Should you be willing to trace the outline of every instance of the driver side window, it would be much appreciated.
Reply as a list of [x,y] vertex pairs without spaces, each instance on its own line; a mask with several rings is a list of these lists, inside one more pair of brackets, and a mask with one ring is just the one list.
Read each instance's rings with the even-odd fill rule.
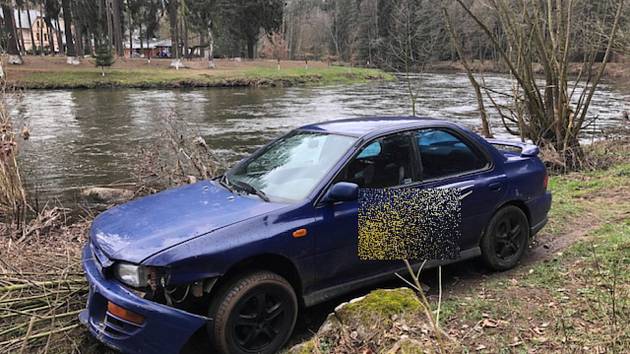
[[385,188],[398,186],[412,183],[417,181],[416,175],[413,170],[414,166],[414,159],[413,150],[409,134],[405,133],[400,133],[375,140],[364,147],[354,159],[347,164],[337,178],[335,182],[345,181],[346,182],[356,183],[360,188]]

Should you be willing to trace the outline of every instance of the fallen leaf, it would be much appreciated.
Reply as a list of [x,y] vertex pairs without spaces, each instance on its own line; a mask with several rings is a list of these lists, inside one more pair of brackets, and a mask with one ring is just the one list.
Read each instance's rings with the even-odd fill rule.
[[493,320],[489,319],[484,319],[482,323],[482,327],[487,328],[496,328],[497,326],[497,322]]
[[515,347],[520,345],[524,343],[523,342],[519,340],[519,341],[514,342],[508,345],[511,347]]
[[485,345],[481,344],[479,345],[475,348],[476,351],[480,351],[486,349],[487,347]]

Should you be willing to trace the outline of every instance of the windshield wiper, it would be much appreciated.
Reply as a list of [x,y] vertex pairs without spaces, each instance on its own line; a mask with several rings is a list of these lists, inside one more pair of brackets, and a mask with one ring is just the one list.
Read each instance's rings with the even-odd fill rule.
[[261,198],[263,201],[268,202],[270,201],[269,197],[262,191],[247,183],[242,181],[230,181],[230,185],[231,184],[235,186],[249,194],[254,194]]
[[227,189],[231,192],[235,192],[234,187],[233,189],[230,185],[230,182],[227,177],[227,174],[222,174],[218,179],[219,184]]

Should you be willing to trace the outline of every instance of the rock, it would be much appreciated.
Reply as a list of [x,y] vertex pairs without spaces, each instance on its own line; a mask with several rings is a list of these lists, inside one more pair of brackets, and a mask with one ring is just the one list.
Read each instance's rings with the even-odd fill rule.
[[92,187],[81,190],[81,194],[83,197],[91,199],[97,202],[112,204],[123,203],[131,199],[135,194],[131,191],[126,189],[118,188]]
[[23,139],[24,140],[28,140],[30,137],[30,132],[28,128],[29,127],[24,126],[21,131],[21,133],[20,133]]
[[325,338],[337,335],[341,332],[342,324],[334,313],[330,313],[322,325],[317,332],[317,337]]
[[19,55],[11,55],[11,53],[8,57],[8,63],[10,64],[17,65],[21,65],[24,63],[23,58]]
[[171,61],[170,66],[171,67],[177,69],[175,70],[179,70],[181,68],[187,68],[181,59],[175,59]]
[[81,64],[80,57],[72,56],[68,56],[66,59],[66,63],[70,65],[79,65]]
[[296,345],[292,347],[288,350],[285,352],[288,354],[307,354],[319,352],[316,349],[316,339],[314,338],[304,342]]
[[299,354],[305,353],[322,352],[320,345],[333,346],[340,342],[340,337],[344,332],[353,342],[362,343],[367,340],[375,340],[375,335],[394,327],[401,328],[406,334],[401,335],[394,346],[382,352],[393,353],[422,353],[422,343],[410,338],[407,333],[414,333],[413,329],[405,323],[397,321],[405,315],[418,315],[422,313],[421,305],[413,291],[408,288],[399,288],[395,289],[380,289],[372,291],[368,295],[356,298],[338,305],[326,319],[312,339],[288,349],[288,353]]

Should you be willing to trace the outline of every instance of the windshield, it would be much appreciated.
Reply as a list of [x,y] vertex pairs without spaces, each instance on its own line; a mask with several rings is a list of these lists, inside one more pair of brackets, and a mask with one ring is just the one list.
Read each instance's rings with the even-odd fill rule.
[[287,201],[299,201],[307,197],[324,176],[352,145],[356,140],[356,138],[346,136],[302,131],[297,131],[278,140],[266,147],[262,153],[246,162],[237,166],[227,173],[227,183],[249,193],[254,190],[260,196]]

